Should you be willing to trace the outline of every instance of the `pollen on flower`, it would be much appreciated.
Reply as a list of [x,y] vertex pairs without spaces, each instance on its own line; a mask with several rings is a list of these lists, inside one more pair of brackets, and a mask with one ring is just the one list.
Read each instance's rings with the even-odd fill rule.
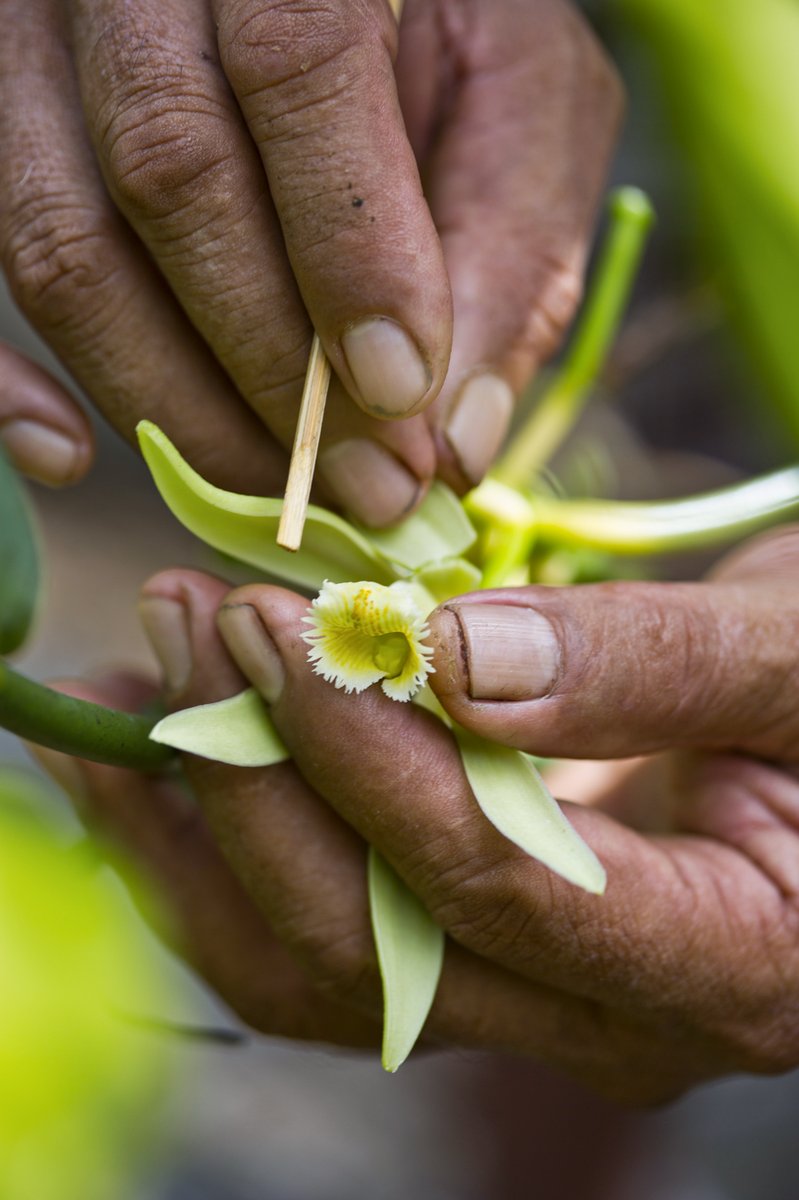
[[366,581],[336,584],[326,581],[304,621],[311,628],[301,636],[310,646],[308,655],[316,673],[348,692],[360,692],[379,680],[384,693],[394,700],[407,701],[417,692],[433,669],[430,660],[433,650],[423,643],[428,629],[411,585],[400,581],[387,586]]

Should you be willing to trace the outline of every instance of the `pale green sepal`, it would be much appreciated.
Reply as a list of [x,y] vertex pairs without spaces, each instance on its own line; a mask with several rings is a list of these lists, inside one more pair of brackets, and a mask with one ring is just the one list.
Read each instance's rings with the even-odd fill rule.
[[291,757],[276,731],[262,699],[254,689],[250,688],[228,699],[178,711],[162,719],[151,731],[150,737],[157,742],[206,758],[236,766],[249,767],[269,766]]
[[461,752],[463,764],[469,783],[484,814],[503,835],[563,878],[591,893],[603,894],[606,884],[605,871],[595,854],[571,826],[530,760],[523,754],[478,737],[456,726],[454,730]]
[[414,581],[422,585],[432,597],[437,605],[453,597],[476,590],[481,586],[482,572],[471,563],[461,558],[445,560],[425,566],[414,575]]
[[326,579],[335,582],[366,579],[389,585],[398,575],[363,535],[341,518],[315,506],[309,506],[301,549],[293,554],[276,546],[276,536],[283,502],[279,499],[247,496],[222,490],[205,481],[182,457],[163,432],[151,422],[143,421],[136,428],[142,452],[162,497],[175,516],[193,533],[212,547],[286,581],[316,591]]
[[457,496],[443,483],[435,482],[417,511],[392,528],[381,530],[374,530],[356,526],[385,558],[412,571],[443,558],[456,558],[463,554],[474,542],[476,533]]
[[374,848],[370,848],[368,862],[368,886],[372,926],[383,985],[384,1015],[382,1050],[382,1065],[387,1072],[395,1072],[410,1054],[423,1028],[436,992],[443,962],[445,933],[434,922],[418,899]]

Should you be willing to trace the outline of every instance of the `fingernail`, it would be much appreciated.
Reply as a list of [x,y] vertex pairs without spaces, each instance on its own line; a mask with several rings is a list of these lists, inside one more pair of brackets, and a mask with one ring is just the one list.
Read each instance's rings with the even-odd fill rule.
[[79,461],[80,449],[76,443],[65,435],[47,426],[25,419],[16,419],[5,422],[0,428],[0,438],[14,465],[25,474],[36,481],[53,486],[60,486],[71,481],[75,476]]
[[75,801],[79,803],[86,799],[87,787],[83,770],[77,761],[67,755],[36,744],[25,743],[30,754],[46,773]]
[[382,417],[398,417],[410,414],[429,391],[432,375],[413,340],[399,324],[387,318],[378,317],[365,320],[347,331],[341,340],[344,355],[358,391],[361,403],[371,414]]
[[167,690],[173,693],[179,693],[187,686],[192,672],[192,656],[187,616],[184,606],[178,601],[164,597],[144,595],[139,602],[139,614],[145,633],[162,667]]
[[461,389],[445,426],[445,435],[466,478],[474,484],[479,483],[493,461],[505,438],[513,411],[514,399],[511,389],[504,380],[494,374],[481,374],[468,379]]
[[323,478],[344,508],[358,520],[369,526],[380,527],[399,521],[414,505],[422,486],[420,480],[411,474],[391,453],[376,442],[366,439],[349,439],[330,446],[320,454],[319,466]]
[[246,604],[222,606],[217,617],[218,627],[230,653],[240,668],[268,703],[275,703],[280,698],[285,682],[285,670],[278,650],[254,607]]
[[487,604],[463,604],[452,607],[461,626],[470,693],[472,699],[511,701],[539,699],[548,694],[557,676],[560,658],[560,647],[552,624],[537,611],[525,607]]

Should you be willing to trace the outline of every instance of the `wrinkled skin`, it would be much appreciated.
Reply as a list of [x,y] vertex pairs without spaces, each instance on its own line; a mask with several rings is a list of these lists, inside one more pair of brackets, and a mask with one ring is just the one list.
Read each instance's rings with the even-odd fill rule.
[[[579,13],[563,0],[407,0],[399,35],[386,0],[5,0],[0,62],[0,254],[11,291],[23,312],[101,411],[128,438],[141,417],[156,420],[202,473],[222,486],[261,494],[282,489],[314,323],[338,376],[329,401],[319,465],[322,498],[377,526],[396,520],[419,501],[436,470],[457,488],[476,482],[489,465],[507,427],[511,400],[557,343],[577,304],[590,234],[621,110],[621,92],[614,71]],[[53,381],[15,364],[0,396],[0,433],[19,466],[49,483],[72,482],[87,468],[92,450],[87,425]],[[364,370],[348,358],[347,333],[374,316],[390,319],[394,352],[370,350]],[[460,407],[466,384],[477,378],[489,381]]]
[[[586,759],[560,764],[551,780],[573,823],[608,868],[607,895],[591,897],[560,880],[510,845],[484,820],[469,790],[450,733],[424,711],[389,701],[377,688],[349,697],[311,673],[299,634],[307,601],[281,589],[251,585],[227,595],[223,582],[193,572],[167,571],[146,584],[141,608],[179,707],[232,695],[250,679],[263,693],[293,761],[262,770],[236,769],[191,758],[185,764],[200,806],[194,810],[171,784],[44,753],[43,760],[68,786],[89,823],[145,864],[172,902],[178,940],[207,979],[249,1023],[269,1033],[360,1046],[379,1040],[379,980],[368,926],[365,875],[366,842],[377,845],[448,933],[445,967],[426,1036],[455,1045],[500,1047],[553,1064],[617,1100],[638,1105],[662,1101],[701,1081],[734,1072],[776,1073],[799,1065],[799,938],[799,809],[796,638],[799,529],[788,529],[756,540],[728,559],[708,582],[688,585],[624,583],[568,589],[514,589],[455,600],[434,614],[435,688],[450,714],[482,734],[539,753]],[[483,665],[479,701],[472,698],[471,668],[496,637],[488,625],[464,640],[468,606],[504,603],[536,611],[553,625],[559,652],[552,677],[539,700],[486,698],[492,682]],[[134,700],[144,685],[112,679],[81,691],[108,700]],[[537,649],[519,641],[519,660]]]

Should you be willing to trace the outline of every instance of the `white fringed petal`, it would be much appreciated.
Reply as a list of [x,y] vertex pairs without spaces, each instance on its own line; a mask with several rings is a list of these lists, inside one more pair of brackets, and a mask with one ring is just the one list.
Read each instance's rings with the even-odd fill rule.
[[423,643],[428,629],[412,585],[400,581],[387,586],[368,581],[334,584],[326,580],[305,621],[311,628],[301,636],[310,645],[309,656],[316,673],[348,693],[362,691],[379,680],[386,695],[397,701],[411,700],[433,670],[430,661],[432,650]]

